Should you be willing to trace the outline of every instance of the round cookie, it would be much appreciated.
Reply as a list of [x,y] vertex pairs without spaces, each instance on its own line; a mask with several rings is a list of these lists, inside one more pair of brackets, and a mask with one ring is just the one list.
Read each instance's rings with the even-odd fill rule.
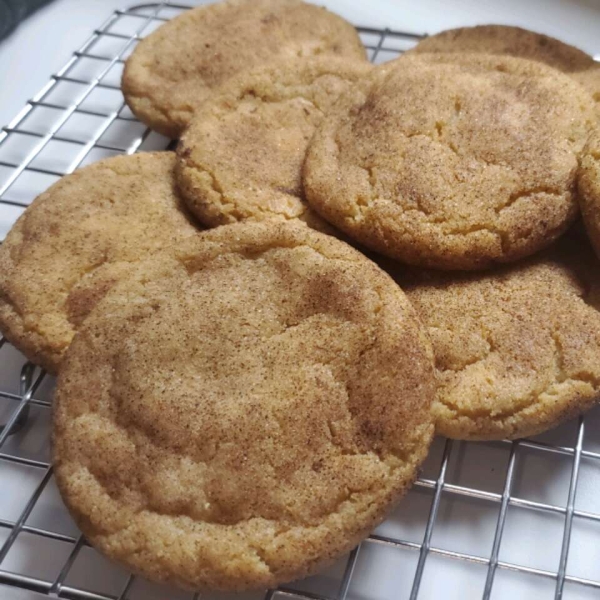
[[306,204],[302,191],[301,172],[308,144],[316,128],[339,94],[370,72],[373,67],[367,62],[326,56],[304,59],[290,59],[276,62],[235,78],[197,111],[179,144],[176,175],[180,190],[190,210],[205,224],[215,226],[245,220],[300,219],[321,230],[328,227]]
[[212,91],[234,75],[277,58],[305,57],[320,54],[330,54],[365,60],[365,50],[354,27],[343,19],[323,8],[295,0],[229,0],[193,9],[170,21],[141,41],[126,63],[122,81],[122,88],[127,103],[136,116],[154,130],[174,138],[181,134],[190,120],[195,109],[205,101]]
[[276,223],[239,223],[206,232],[181,247],[178,257],[156,255],[106,296],[73,341],[60,374],[54,407],[53,436],[55,474],[63,498],[89,542],[136,573],[191,589],[230,589],[262,588],[307,575],[349,550],[376,525],[411,483],[434,434],[430,406],[435,390],[432,351],[417,316],[399,287],[373,263],[342,242],[304,226]]
[[0,328],[4,336],[32,361],[53,373],[57,372],[63,356],[75,332],[91,309],[113,284],[129,269],[131,264],[166,246],[178,243],[196,232],[176,191],[173,175],[175,156],[172,152],[156,152],[110,158],[80,169],[58,181],[32,203],[14,225],[0,248]]
[[421,41],[410,52],[432,52],[455,53],[472,52],[499,55],[509,55],[545,63],[569,75],[583,86],[595,99],[597,116],[600,116],[600,65],[589,55],[577,48],[548,36],[517,27],[501,25],[483,25],[449,30],[427,37]]
[[405,272],[397,278],[425,324],[434,347],[439,387],[433,410],[437,433],[453,438],[470,440],[511,439],[538,434],[592,407],[600,397],[600,266],[587,243],[568,234],[553,248],[527,261],[486,274],[453,274],[437,272]]
[[483,55],[416,54],[385,64],[342,95],[313,137],[304,166],[304,187],[308,203],[335,226],[371,249],[410,264],[447,269],[478,269],[516,260],[536,252],[556,239],[576,217],[577,205],[573,189],[578,156],[595,121],[592,102],[587,93],[567,76],[540,63],[515,58]]
[[578,182],[579,198],[583,221],[589,237],[596,252],[600,258],[600,131],[596,131],[590,138],[581,158]]

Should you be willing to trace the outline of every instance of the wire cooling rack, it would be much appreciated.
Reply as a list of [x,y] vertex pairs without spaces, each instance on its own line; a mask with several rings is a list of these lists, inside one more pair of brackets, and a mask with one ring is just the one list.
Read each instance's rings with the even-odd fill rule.
[[[356,549],[323,573],[280,589],[248,594],[202,594],[202,598],[233,600],[300,600],[505,599],[600,599],[600,410],[531,440],[473,444],[436,440],[418,481],[393,515]],[[111,564],[88,545],[67,513],[55,487],[49,455],[49,420],[54,379],[29,363],[7,342],[0,339],[0,599],[25,600],[48,597],[100,600],[195,600],[201,596],[149,583]],[[0,239],[37,194],[73,169],[109,155],[168,148],[169,140],[145,128],[124,105],[119,85],[123,64],[139,40],[167,20],[190,7],[166,2],[140,5],[114,12],[0,134]],[[384,62],[412,46],[420,36],[412,33],[359,27],[359,31],[373,62]]]

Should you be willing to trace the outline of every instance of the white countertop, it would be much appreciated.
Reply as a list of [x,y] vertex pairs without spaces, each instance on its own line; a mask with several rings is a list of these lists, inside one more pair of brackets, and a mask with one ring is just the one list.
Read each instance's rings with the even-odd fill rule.
[[[546,33],[578,46],[591,54],[600,55],[600,0],[371,0],[367,2],[354,0],[320,0],[319,3],[341,14],[356,24],[431,33],[451,27],[484,23],[502,23],[519,25]],[[55,0],[24,21],[7,39],[0,43],[0,80],[2,84],[0,98],[0,125],[8,123],[24,105],[69,58],[74,49],[80,46],[99,25],[116,9],[135,5],[137,0]],[[201,0],[186,0],[193,4],[202,4]]]

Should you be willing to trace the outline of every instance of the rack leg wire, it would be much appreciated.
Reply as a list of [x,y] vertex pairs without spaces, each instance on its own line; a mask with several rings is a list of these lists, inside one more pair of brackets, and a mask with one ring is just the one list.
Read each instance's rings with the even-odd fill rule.
[[[363,545],[375,543],[418,551],[418,559],[409,600],[418,600],[427,559],[432,554],[487,566],[487,574],[482,596],[483,600],[491,599],[495,575],[498,568],[528,573],[555,580],[555,600],[562,599],[565,582],[577,583],[600,590],[600,581],[571,576],[566,573],[574,517],[600,522],[600,515],[574,509],[582,457],[600,460],[600,453],[583,450],[585,428],[583,416],[578,422],[577,441],[574,448],[556,446],[525,440],[510,443],[510,451],[502,495],[446,482],[447,470],[454,443],[446,440],[436,480],[418,479],[416,486],[432,491],[432,501],[422,542],[416,543],[374,534],[350,553],[335,598],[328,598],[289,587],[267,590],[265,600],[281,595],[307,600],[346,600],[350,596],[353,578]],[[118,109],[107,113],[81,106],[95,88],[119,89],[102,80],[116,64],[121,63],[128,49],[142,37],[143,32],[150,24],[169,20],[159,14],[164,8],[184,11],[190,6],[166,2],[134,6],[129,9],[116,11],[93,34],[51,80],[0,133],[0,146],[13,134],[28,135],[39,140],[19,164],[0,160],[0,166],[12,169],[12,173],[0,187],[0,204],[25,208],[28,204],[4,197],[23,173],[28,171],[60,176],[71,172],[80,165],[94,148],[128,154],[132,154],[140,148],[151,132],[147,129],[124,149],[101,142],[101,138],[116,120],[136,120],[121,114],[126,104],[122,103]],[[0,460],[36,467],[42,471],[43,475],[15,522],[0,521],[0,528],[8,528],[10,533],[0,548],[0,583],[41,592],[49,596],[93,600],[127,600],[136,578],[130,574],[117,595],[106,595],[66,585],[67,578],[81,550],[87,543],[81,534],[76,538],[27,525],[27,520],[52,476],[52,466],[48,463],[27,459],[2,452],[2,447],[11,435],[17,434],[26,422],[30,405],[35,404],[49,408],[49,403],[35,398],[35,394],[46,376],[28,362],[22,369],[18,396],[0,391],[0,399],[17,404],[5,424],[0,427]],[[499,561],[502,539],[509,505],[564,515],[564,526],[559,566],[555,572]],[[475,498],[499,504],[498,517],[491,551],[489,558],[437,548],[432,545],[432,537],[443,494]],[[563,507],[515,497],[512,492],[519,449],[524,447],[573,457],[567,505]],[[73,544],[70,553],[53,581],[45,581],[3,570],[2,565],[21,531]],[[64,172],[38,168],[31,164],[52,140],[81,144],[81,149]],[[367,46],[371,53],[371,60],[375,62],[383,50],[400,55],[397,45],[385,46],[390,39],[413,42],[421,37],[412,33],[359,27],[360,33],[379,37],[375,43]],[[85,143],[59,133],[61,128],[75,114],[103,117],[104,123]],[[38,107],[60,110],[62,114],[45,135],[22,128],[23,122]],[[48,96],[59,82],[69,82],[87,86],[75,103],[65,106],[49,101]],[[73,76],[71,72],[82,58],[103,59],[107,64],[98,75],[88,80]],[[92,52],[95,43],[103,37],[124,41],[121,49],[110,58]],[[122,16],[140,18],[139,26],[131,36],[109,30]],[[0,337],[0,351],[8,343]],[[199,600],[203,595],[195,593],[192,600]]]

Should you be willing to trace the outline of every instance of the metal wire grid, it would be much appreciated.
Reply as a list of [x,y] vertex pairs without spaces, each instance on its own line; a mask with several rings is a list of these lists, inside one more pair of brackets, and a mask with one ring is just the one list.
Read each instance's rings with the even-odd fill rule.
[[[560,445],[534,440],[500,443],[509,454],[502,493],[492,492],[477,487],[454,484],[447,480],[448,465],[457,443],[446,440],[437,468],[437,476],[419,479],[415,486],[431,493],[431,504],[422,540],[418,542],[374,533],[349,555],[335,593],[326,595],[297,589],[293,586],[267,591],[264,600],[270,600],[276,596],[299,600],[345,600],[350,597],[354,574],[363,549],[371,544],[387,547],[409,549],[419,554],[408,598],[415,600],[420,597],[425,567],[429,558],[435,556],[481,565],[487,569],[483,590],[475,594],[485,600],[491,598],[497,569],[528,574],[553,581],[555,599],[561,599],[566,581],[600,592],[600,578],[585,578],[566,574],[574,517],[600,524],[600,513],[575,509],[575,503],[582,457],[600,465],[600,453],[584,449],[585,421],[579,418],[575,445]],[[0,134],[0,149],[15,136],[30,136],[34,143],[22,160],[13,162],[0,160],[0,165],[8,174],[0,184],[0,205],[23,210],[33,198],[23,199],[11,198],[11,193],[22,176],[32,173],[59,177],[74,170],[95,152],[131,154],[144,147],[152,135],[157,137],[149,147],[166,147],[169,141],[147,130],[130,137],[126,146],[104,142],[103,137],[112,125],[119,122],[137,123],[121,99],[117,109],[104,111],[85,101],[99,88],[119,92],[118,83],[110,83],[108,75],[114,68],[122,65],[128,53],[149,30],[190,7],[161,1],[114,12],[73,55],[65,65]],[[54,597],[96,600],[127,600],[137,577],[129,575],[118,593],[105,594],[67,584],[68,575],[79,555],[87,543],[82,536],[73,536],[26,524],[52,476],[52,465],[46,460],[36,460],[1,450],[8,440],[26,434],[24,428],[31,407],[49,412],[51,401],[36,396],[41,385],[49,377],[29,363],[25,363],[20,372],[18,393],[0,389],[0,406],[8,416],[0,430],[0,464],[22,465],[38,470],[42,475],[16,519],[0,519],[0,532],[7,534],[0,548],[0,583]],[[546,570],[500,560],[500,551],[509,506],[560,516],[564,521],[559,565],[556,570]],[[491,553],[487,556],[449,550],[432,545],[432,537],[444,495],[475,499],[499,506]],[[517,455],[523,448],[571,459],[570,480],[566,505],[534,501],[513,494]],[[70,552],[53,579],[44,579],[3,568],[3,563],[19,535],[24,533],[70,544]],[[373,62],[378,62],[398,55],[421,36],[412,33],[359,27]],[[65,168],[59,170],[36,165],[36,161],[51,142],[63,142],[76,146],[76,154]],[[100,118],[102,123],[85,140],[63,133],[70,119],[78,115]],[[39,109],[50,109],[57,114],[47,131],[40,132],[28,127],[28,118]],[[83,86],[76,102],[52,101],[52,93],[61,82]],[[97,60],[100,66],[95,77],[77,77],[77,66],[85,59]],[[122,19],[137,19],[140,23],[133,34],[120,33],[117,26]],[[108,38],[120,47],[112,53],[99,52],[100,42]],[[7,351],[9,343],[0,338],[0,352]]]

